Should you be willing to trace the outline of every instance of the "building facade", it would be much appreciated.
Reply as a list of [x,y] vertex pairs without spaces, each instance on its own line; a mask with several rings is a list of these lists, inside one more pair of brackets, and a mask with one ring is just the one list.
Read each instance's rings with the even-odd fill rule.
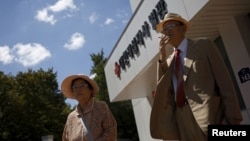
[[[166,13],[170,12],[177,13],[181,15],[190,22],[191,26],[186,34],[188,38],[205,37],[211,38],[216,44],[224,58],[235,84],[240,102],[243,118],[242,124],[250,124],[250,0],[130,0],[131,7],[133,14],[130,20],[113,49],[105,66],[105,72],[108,88],[110,100],[112,102],[126,100],[132,101],[139,137],[141,141],[157,141],[150,136],[149,125],[150,114],[153,101],[152,95],[156,87],[158,51],[160,33],[155,32],[156,26],[163,18]],[[172,48],[167,49],[168,54],[171,54]]]

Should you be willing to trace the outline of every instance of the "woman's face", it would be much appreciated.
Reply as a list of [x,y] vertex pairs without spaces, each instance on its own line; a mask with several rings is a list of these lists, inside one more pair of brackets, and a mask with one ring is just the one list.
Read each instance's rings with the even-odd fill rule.
[[72,86],[72,91],[75,96],[75,98],[78,102],[82,103],[86,103],[91,99],[93,90],[91,88],[87,82],[83,79],[77,79],[73,81]]

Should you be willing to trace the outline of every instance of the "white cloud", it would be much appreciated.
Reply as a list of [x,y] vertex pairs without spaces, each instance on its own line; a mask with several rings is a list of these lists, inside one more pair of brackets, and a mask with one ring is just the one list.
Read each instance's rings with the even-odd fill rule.
[[98,17],[95,12],[94,13],[93,12],[89,18],[90,23],[93,24],[98,18]]
[[111,18],[107,18],[105,22],[106,25],[108,25],[112,23],[113,22],[115,21]]
[[54,25],[56,22],[57,21],[54,17],[54,15],[48,15],[48,10],[47,9],[43,9],[38,11],[37,10],[37,15],[34,17],[39,21],[41,21],[47,23],[51,23],[49,24]]
[[126,11],[119,9],[116,11],[116,17],[118,17],[121,21],[123,24],[127,24],[129,19],[129,15]]
[[11,51],[9,47],[7,46],[0,46],[0,62],[3,62],[3,64],[9,64],[13,62],[14,58],[14,57],[11,53]]
[[73,34],[72,34],[70,39],[64,46],[64,48],[67,48],[69,50],[76,50],[82,47],[83,47],[84,43],[85,43],[85,39],[83,35],[79,33],[75,33]]
[[128,23],[128,20],[122,20],[123,25],[124,24]]
[[89,78],[94,79],[97,75],[95,72],[93,75],[92,73],[89,77]]
[[[38,21],[41,21],[47,23],[51,23],[49,24],[54,25],[57,21],[54,14],[57,13],[64,11],[70,9],[68,10],[72,10],[76,9],[76,7],[73,0],[61,0],[57,1],[54,5],[51,5],[47,7],[37,11],[37,13],[35,17]],[[50,13],[52,14],[49,14]]]
[[13,47],[12,51],[15,56],[15,61],[20,63],[24,66],[26,67],[29,66],[33,66],[40,63],[41,62],[46,59],[50,57],[51,57],[51,53],[44,47],[40,44],[36,43],[32,43],[26,44],[18,43]]
[[129,15],[126,11],[119,9],[116,11],[116,16],[121,19],[129,18],[128,17]]
[[59,12],[63,11],[67,9],[76,9],[76,7],[73,1],[74,0],[59,0],[58,2],[51,6],[49,6],[49,9],[54,12]]

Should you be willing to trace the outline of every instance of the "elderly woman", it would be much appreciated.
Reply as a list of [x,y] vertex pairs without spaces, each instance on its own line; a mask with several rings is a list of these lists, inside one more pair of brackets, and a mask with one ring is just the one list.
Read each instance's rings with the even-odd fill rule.
[[61,86],[62,92],[67,98],[78,100],[78,104],[74,111],[69,114],[65,125],[62,137],[62,141],[115,141],[117,137],[117,125],[116,121],[107,104],[103,101],[97,101],[92,98],[97,94],[99,90],[98,86],[95,81],[91,79],[85,75],[73,75],[66,77],[63,81]]

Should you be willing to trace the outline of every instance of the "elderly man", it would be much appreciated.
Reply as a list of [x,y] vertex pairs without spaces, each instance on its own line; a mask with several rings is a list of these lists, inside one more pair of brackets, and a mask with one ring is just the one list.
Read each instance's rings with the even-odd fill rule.
[[[240,124],[242,118],[236,93],[233,83],[222,57],[212,41],[205,38],[201,38],[193,40],[186,38],[185,34],[189,27],[189,22],[176,13],[167,13],[164,18],[164,20],[157,25],[157,31],[162,34],[162,36],[159,44],[160,56],[158,63],[158,80],[155,97],[151,113],[150,126],[151,136],[154,138],[171,140],[192,141],[207,141],[207,135],[208,125],[213,124],[220,124],[225,117],[231,124]],[[166,45],[172,45],[174,53],[169,56],[166,55]]]

